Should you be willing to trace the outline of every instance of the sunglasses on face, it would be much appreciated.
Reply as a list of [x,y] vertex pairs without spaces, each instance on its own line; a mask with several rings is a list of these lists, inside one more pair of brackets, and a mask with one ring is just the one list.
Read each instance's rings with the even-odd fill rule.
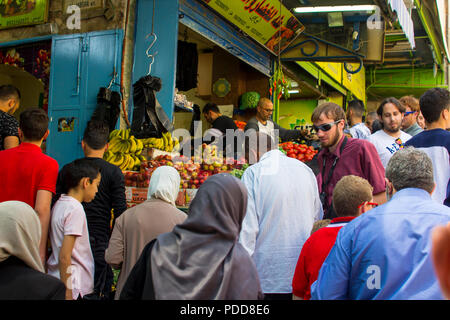
[[417,111],[408,111],[403,114],[406,116],[414,113]]
[[377,207],[378,205],[379,204],[372,202],[368,202],[366,201],[362,203],[358,206],[358,210],[359,209],[363,206],[365,205],[369,205],[373,207]]
[[335,124],[339,123],[342,119],[335,121],[331,123],[328,123],[317,126],[313,125],[313,129],[316,133],[320,130],[323,130],[321,131],[326,132],[330,130]]

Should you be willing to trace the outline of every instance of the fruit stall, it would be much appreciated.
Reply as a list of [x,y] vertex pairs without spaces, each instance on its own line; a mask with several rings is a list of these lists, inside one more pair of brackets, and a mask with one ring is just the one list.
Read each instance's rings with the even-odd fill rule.
[[[244,159],[222,158],[217,151],[217,146],[202,144],[202,155],[189,158],[178,153],[179,143],[175,138],[171,137],[170,132],[165,133],[162,138],[137,139],[129,134],[129,130],[112,130],[109,140],[109,147],[104,156],[105,160],[119,167],[124,173],[127,203],[128,207],[134,206],[146,200],[148,188],[153,171],[162,166],[172,166],[180,173],[180,190],[176,202],[176,206],[186,211],[199,188],[209,176],[220,173],[228,173],[240,179],[249,165]],[[288,156],[303,162],[309,162],[318,151],[311,146],[293,142],[287,142],[279,144],[279,149]]]

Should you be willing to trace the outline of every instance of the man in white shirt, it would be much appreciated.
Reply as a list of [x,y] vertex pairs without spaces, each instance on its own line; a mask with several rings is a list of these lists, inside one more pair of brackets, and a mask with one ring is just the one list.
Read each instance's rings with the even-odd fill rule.
[[384,168],[386,168],[388,162],[394,153],[404,147],[404,143],[412,137],[408,134],[400,130],[402,123],[403,115],[405,111],[405,107],[395,98],[391,97],[384,99],[376,111],[383,125],[383,129],[374,133],[368,137],[368,141],[373,143],[379,155]]
[[[300,130],[289,130],[281,127],[275,123],[271,120],[272,114],[274,109],[273,104],[270,99],[262,97],[259,101],[256,110],[256,116],[250,119],[244,129],[246,131],[250,129],[254,129],[255,131],[265,133],[278,142],[278,136],[284,141],[292,140],[297,139],[303,139],[303,136]],[[279,131],[278,135],[275,134],[275,130]]]
[[364,103],[360,100],[356,99],[349,102],[347,108],[346,113],[346,117],[350,127],[349,132],[353,138],[363,139],[367,139],[371,134],[370,129],[363,123],[362,118],[364,111]]
[[[278,150],[277,146],[264,132],[253,133],[257,138],[252,142],[256,147],[249,146],[252,137],[246,140],[245,146],[247,158],[252,155],[258,162],[250,166],[244,173],[242,180],[248,191],[248,202],[247,211],[243,222],[239,241],[249,253],[254,260],[266,299],[292,299],[292,280],[299,254],[304,243],[309,236],[314,222],[322,219],[323,211],[319,196],[317,182],[314,174],[310,168],[300,161],[286,156]],[[268,146],[265,153],[258,146],[264,145]]]

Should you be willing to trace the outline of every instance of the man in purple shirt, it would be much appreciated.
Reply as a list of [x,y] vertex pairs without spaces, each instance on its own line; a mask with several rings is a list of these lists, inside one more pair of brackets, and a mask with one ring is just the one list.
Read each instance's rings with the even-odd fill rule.
[[312,114],[311,119],[314,128],[321,143],[322,149],[318,155],[319,174],[317,176],[317,180],[324,211],[324,219],[328,219],[336,217],[332,205],[332,195],[334,187],[339,180],[344,176],[353,175],[359,176],[369,181],[373,188],[373,194],[374,202],[381,204],[386,202],[385,188],[385,171],[378,154],[373,144],[365,140],[346,137],[343,132],[345,125],[345,112],[340,106],[334,103],[328,102],[317,107]]

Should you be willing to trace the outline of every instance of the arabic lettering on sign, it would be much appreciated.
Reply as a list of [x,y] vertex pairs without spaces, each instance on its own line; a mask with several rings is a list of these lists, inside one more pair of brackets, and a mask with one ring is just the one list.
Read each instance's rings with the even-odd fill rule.
[[229,0],[225,2],[224,0],[202,0],[224,17],[274,53],[279,52],[284,49],[304,30],[304,26],[300,23],[296,17],[277,0]]

